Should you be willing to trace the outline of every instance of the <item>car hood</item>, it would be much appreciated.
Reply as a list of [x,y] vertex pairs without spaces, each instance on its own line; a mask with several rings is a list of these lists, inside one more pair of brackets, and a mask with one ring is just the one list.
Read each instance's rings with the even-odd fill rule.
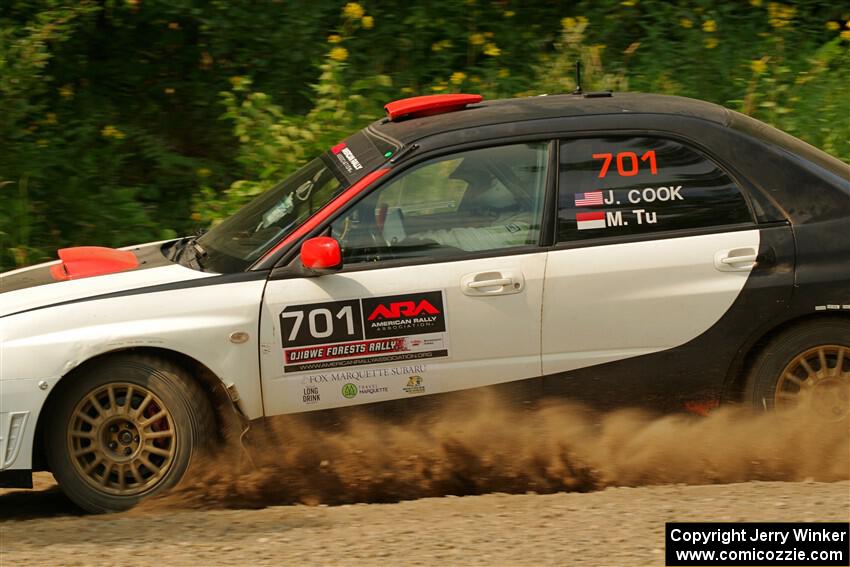
[[168,260],[161,252],[162,241],[117,250],[89,247],[65,249],[61,251],[59,260],[0,274],[0,317],[68,302],[76,301],[158,285],[182,282],[217,275],[191,269]]

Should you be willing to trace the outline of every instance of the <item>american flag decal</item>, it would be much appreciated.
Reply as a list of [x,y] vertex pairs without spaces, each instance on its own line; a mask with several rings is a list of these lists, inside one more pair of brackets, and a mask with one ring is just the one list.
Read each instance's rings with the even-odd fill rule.
[[602,191],[592,191],[594,192],[580,193],[575,193],[575,206],[579,207],[586,206],[599,206],[603,205],[603,195]]

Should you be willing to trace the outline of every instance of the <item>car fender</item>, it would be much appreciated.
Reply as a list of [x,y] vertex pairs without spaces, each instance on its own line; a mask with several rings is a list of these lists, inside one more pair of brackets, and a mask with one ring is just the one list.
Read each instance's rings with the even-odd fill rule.
[[213,285],[201,285],[147,292],[143,290],[130,295],[83,300],[34,310],[3,318],[0,328],[0,410],[2,421],[9,421],[15,412],[27,412],[20,454],[14,463],[1,463],[6,468],[29,468],[35,425],[48,394],[64,379],[74,379],[71,371],[93,358],[113,351],[142,347],[170,350],[197,360],[218,377],[226,387],[234,385],[240,396],[240,409],[250,419],[262,416],[257,338],[260,299],[266,279],[256,279]]

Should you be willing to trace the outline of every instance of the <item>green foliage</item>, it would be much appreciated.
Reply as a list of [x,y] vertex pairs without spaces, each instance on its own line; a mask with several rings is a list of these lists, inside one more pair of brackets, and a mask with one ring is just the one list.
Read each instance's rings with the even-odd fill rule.
[[123,245],[184,234],[221,219],[314,156],[382,114],[382,105],[393,98],[443,92],[480,92],[489,98],[573,91],[573,61],[584,61],[584,88],[662,92],[710,100],[758,117],[850,162],[850,9],[825,0],[723,2],[708,0],[584,0],[563,5],[544,1],[484,0],[368,3],[294,0],[249,2],[178,0],[80,0],[10,0],[0,5],[0,218],[0,270],[50,259],[59,247],[77,244]]

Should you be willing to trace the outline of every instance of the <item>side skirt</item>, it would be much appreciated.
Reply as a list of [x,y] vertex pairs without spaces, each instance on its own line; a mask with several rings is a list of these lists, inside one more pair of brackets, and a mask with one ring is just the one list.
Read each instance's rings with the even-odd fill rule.
[[20,469],[18,470],[10,470],[0,471],[0,488],[33,488],[32,477],[32,471]]

